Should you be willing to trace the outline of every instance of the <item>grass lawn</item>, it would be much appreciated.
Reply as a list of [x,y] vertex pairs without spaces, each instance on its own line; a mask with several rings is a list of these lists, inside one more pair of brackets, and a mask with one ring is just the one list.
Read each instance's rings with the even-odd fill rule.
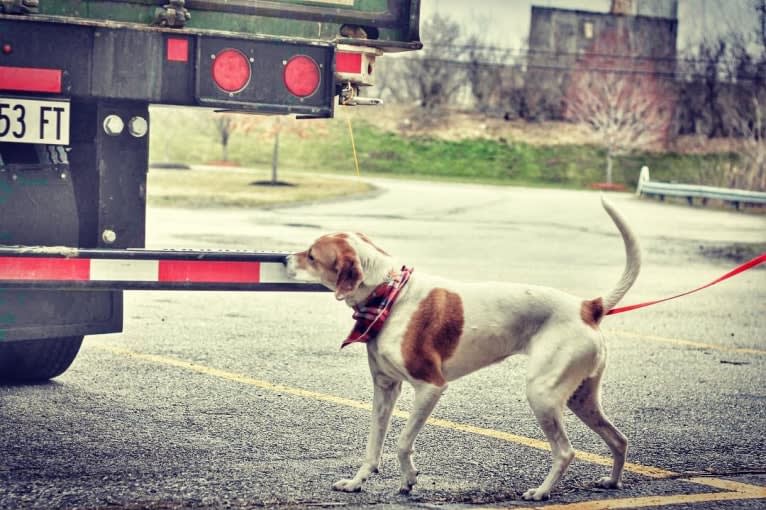
[[[431,178],[499,184],[583,188],[604,180],[605,151],[598,146],[579,143],[555,143],[556,134],[551,132],[551,143],[529,143],[498,135],[455,140],[401,134],[376,122],[374,109],[370,108],[367,115],[351,114],[361,175]],[[280,119],[279,172],[329,172],[356,175],[346,110],[339,110],[337,118],[316,120]],[[223,159],[212,120],[215,114],[206,110],[184,109],[157,109],[152,111],[152,138],[150,144],[150,161],[200,164]],[[642,153],[616,158],[613,181],[635,189],[641,167],[648,164],[653,179],[698,184],[723,185],[724,170],[736,164],[736,155],[727,153],[701,155],[666,153]],[[236,132],[231,136],[228,149],[229,159],[245,167],[270,168],[274,146],[274,119],[265,117],[246,132]],[[540,126],[534,126],[538,131],[545,130]]]
[[218,168],[211,169],[177,170],[151,169],[148,175],[148,200],[151,205],[199,208],[208,207],[238,207],[242,208],[272,206],[286,203],[305,202],[338,198],[372,191],[373,187],[366,183],[353,179],[335,178],[314,174],[300,173],[284,173],[279,180],[289,185],[272,186],[252,183],[257,182],[270,181],[270,171],[250,171],[242,169]]

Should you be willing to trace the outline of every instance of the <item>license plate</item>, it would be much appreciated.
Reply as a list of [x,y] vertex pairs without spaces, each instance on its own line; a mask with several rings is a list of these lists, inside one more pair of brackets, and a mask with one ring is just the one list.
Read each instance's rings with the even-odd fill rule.
[[33,143],[38,144],[69,145],[70,103],[66,100],[45,100],[10,98],[0,98],[0,142]]

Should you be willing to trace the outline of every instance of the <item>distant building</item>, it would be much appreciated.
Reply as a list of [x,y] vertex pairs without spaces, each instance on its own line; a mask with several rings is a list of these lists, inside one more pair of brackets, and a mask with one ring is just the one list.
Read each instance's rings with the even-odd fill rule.
[[529,34],[527,68],[525,83],[525,116],[532,119],[561,118],[565,115],[567,95],[572,93],[570,86],[572,73],[586,68],[593,73],[608,72],[647,77],[669,88],[674,81],[678,22],[677,18],[678,0],[612,0],[610,12],[604,13],[533,6]]
[[678,0],[638,0],[635,4],[635,13],[630,13],[640,16],[656,17],[661,18],[676,20],[678,19]]

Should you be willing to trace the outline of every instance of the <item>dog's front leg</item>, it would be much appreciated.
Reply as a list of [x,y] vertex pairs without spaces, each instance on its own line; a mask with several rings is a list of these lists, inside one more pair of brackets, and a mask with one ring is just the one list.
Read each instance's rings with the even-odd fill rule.
[[373,473],[377,472],[380,464],[383,442],[389,426],[393,409],[401,390],[401,381],[395,381],[380,375],[373,374],[374,390],[371,426],[367,445],[365,461],[352,479],[344,479],[337,482],[332,486],[334,490],[349,492],[356,492],[361,490],[362,485],[369,477]]
[[415,387],[415,397],[412,411],[405,427],[400,436],[398,446],[398,456],[401,472],[401,484],[399,492],[403,494],[409,494],[417,481],[418,472],[413,464],[412,457],[414,442],[418,434],[430,415],[447,386],[446,384],[440,387],[424,383]]

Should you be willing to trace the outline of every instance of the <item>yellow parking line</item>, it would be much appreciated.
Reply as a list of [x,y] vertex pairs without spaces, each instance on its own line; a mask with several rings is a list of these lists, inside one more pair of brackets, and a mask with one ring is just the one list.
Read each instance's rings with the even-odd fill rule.
[[[430,418],[427,423],[434,426],[498,439],[537,449],[550,451],[550,447],[547,441],[540,440],[517,435],[502,431],[491,429],[435,418]],[[632,463],[626,463],[624,470],[654,478],[670,478],[678,475],[677,473],[659,468]],[[595,464],[607,466],[612,466],[612,458],[575,449],[576,458]],[[406,418],[408,413],[396,409],[394,415],[399,417]]]
[[743,348],[731,347],[719,344],[712,344],[682,339],[645,334],[619,330],[607,330],[607,331],[622,337],[653,341],[693,347],[698,348],[746,354],[766,354],[766,350],[750,348]]
[[[636,508],[698,502],[766,498],[766,488],[722,479],[700,477],[683,480],[720,489],[727,492],[664,496],[655,496],[591,501],[560,505],[546,505],[545,509],[596,510],[611,508]],[[342,406],[368,411],[372,410],[372,404],[323,393],[275,383],[171,357],[142,353],[122,348],[100,344],[91,344],[96,348],[113,354],[151,363],[173,367],[221,379],[257,387],[266,390],[331,403]],[[505,432],[437,418],[430,418],[427,423],[433,426],[502,440],[537,449],[550,450],[548,442]],[[659,468],[633,463],[626,463],[624,470],[657,479],[676,477],[677,473]],[[576,457],[591,463],[602,465],[611,466],[612,458],[577,450]],[[407,418],[409,414],[403,410],[395,409],[392,415],[402,418]]]
[[566,504],[554,504],[541,506],[534,508],[549,510],[592,510],[625,509],[665,506],[674,505],[755,499],[766,499],[766,488],[732,481],[712,478],[692,478],[684,481],[711,486],[725,490],[725,492],[686,494],[667,495],[630,498],[595,500]]

